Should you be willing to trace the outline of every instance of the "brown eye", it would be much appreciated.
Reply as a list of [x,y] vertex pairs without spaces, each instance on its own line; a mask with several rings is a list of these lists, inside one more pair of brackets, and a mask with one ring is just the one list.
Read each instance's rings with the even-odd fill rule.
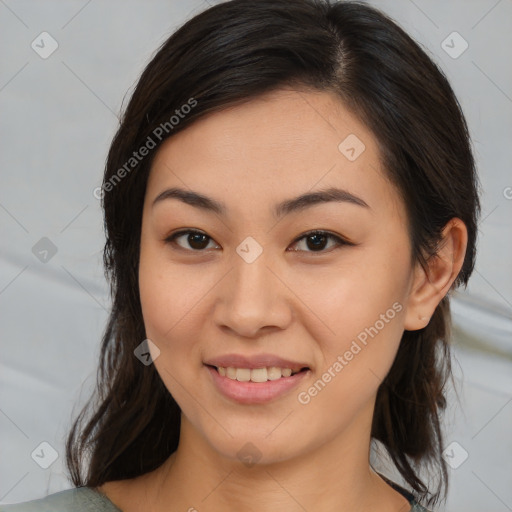
[[[332,249],[345,245],[354,245],[353,243],[349,242],[334,234],[324,231],[313,231],[303,235],[294,241],[294,245],[296,245],[300,242],[304,242],[301,249],[290,249],[294,251],[315,252],[331,252],[328,250],[324,250],[325,248]],[[329,247],[328,245],[329,239],[333,242]]]
[[[202,251],[208,247],[210,241],[213,241],[209,236],[204,233],[198,231],[192,230],[182,230],[172,235],[164,241],[175,244],[182,248],[186,250]],[[184,240],[184,242],[178,242],[178,240]]]

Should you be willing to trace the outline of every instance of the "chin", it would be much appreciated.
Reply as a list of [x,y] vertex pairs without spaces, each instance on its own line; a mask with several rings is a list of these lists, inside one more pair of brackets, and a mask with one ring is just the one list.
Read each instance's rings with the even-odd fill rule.
[[308,451],[306,442],[302,445],[298,432],[291,432],[284,429],[278,434],[274,432],[269,435],[278,423],[274,422],[270,428],[265,421],[265,425],[260,428],[247,429],[242,427],[229,429],[230,436],[221,427],[203,434],[208,445],[221,457],[231,462],[239,462],[248,467],[252,467],[256,464],[261,465],[270,465],[287,461],[296,457]]

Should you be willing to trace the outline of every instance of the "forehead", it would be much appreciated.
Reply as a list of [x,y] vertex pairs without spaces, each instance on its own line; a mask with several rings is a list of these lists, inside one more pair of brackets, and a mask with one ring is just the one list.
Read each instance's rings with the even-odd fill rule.
[[363,198],[373,208],[394,206],[401,208],[397,192],[383,172],[376,138],[364,125],[333,93],[282,89],[264,95],[240,105],[207,115],[165,141],[158,151],[150,173],[147,195],[154,197],[167,187],[180,186],[220,199],[236,212],[241,213],[244,203],[259,204],[264,208],[267,203],[274,204],[286,198],[323,188],[340,187]]

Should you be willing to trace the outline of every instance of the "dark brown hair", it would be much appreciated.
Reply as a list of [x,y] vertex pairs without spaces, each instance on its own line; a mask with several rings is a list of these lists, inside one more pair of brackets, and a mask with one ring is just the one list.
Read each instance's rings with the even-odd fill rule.
[[[111,287],[113,306],[103,338],[96,391],[74,422],[67,440],[67,462],[74,485],[96,487],[108,481],[135,477],[159,467],[179,445],[180,410],[152,365],[144,366],[134,355],[134,349],[146,338],[139,297],[138,270],[142,211],[147,178],[155,154],[162,141],[204,116],[285,86],[333,93],[369,127],[378,142],[384,167],[391,182],[396,185],[407,209],[413,260],[427,267],[429,257],[434,257],[443,227],[454,217],[460,218],[468,229],[468,243],[464,263],[453,287],[466,283],[474,267],[476,223],[479,212],[478,186],[466,122],[448,80],[423,50],[387,16],[364,4],[355,2],[332,3],[328,0],[233,0],[213,6],[188,21],[163,44],[140,77],[110,148],[105,168],[103,202],[106,236],[104,264]],[[378,391],[371,437],[383,444],[400,473],[419,498],[431,504],[446,495],[447,471],[442,455],[441,412],[446,406],[444,387],[450,374],[449,331],[449,299],[444,297],[426,328],[404,333],[394,364]],[[424,465],[438,477],[436,486],[427,487],[419,473]],[[134,160],[134,151],[151,146],[148,156]]]

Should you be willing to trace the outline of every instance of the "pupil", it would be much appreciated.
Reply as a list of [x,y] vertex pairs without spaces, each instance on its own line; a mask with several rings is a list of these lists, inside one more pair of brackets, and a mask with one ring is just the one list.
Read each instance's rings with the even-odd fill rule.
[[[314,234],[316,235],[310,235],[307,240],[308,240],[308,248],[313,249],[320,249],[324,248],[326,239],[327,237],[324,235]],[[312,246],[309,245],[309,241],[314,240],[316,239],[316,243],[314,241]],[[321,239],[320,243],[319,239]]]
[[[196,249],[201,249],[205,248],[208,244],[203,242],[207,241],[206,240],[206,235],[202,234],[190,234],[188,238],[191,246],[192,247]],[[202,238],[202,243],[201,241]]]

